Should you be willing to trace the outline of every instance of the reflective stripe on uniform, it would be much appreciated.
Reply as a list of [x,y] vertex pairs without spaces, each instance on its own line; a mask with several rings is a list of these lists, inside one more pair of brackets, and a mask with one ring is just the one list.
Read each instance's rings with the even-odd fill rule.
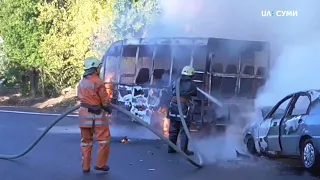
[[80,127],[92,127],[93,125],[93,121],[95,122],[95,126],[108,126],[109,124],[109,120],[107,116],[106,117],[106,113],[102,112],[102,113],[98,115],[90,113],[89,113],[87,108],[81,108],[79,112],[78,118],[79,120]]
[[105,116],[103,114],[97,115],[92,114],[88,115],[79,115],[78,117],[81,119],[101,119]]
[[92,146],[94,144],[90,143],[85,143],[81,142],[81,146],[83,147]]
[[[106,120],[100,121],[102,120],[95,120],[95,125],[109,125],[109,122]],[[83,125],[90,125],[91,126],[93,122],[93,120],[89,121],[91,120],[87,121],[89,120],[82,122],[80,122],[82,126]]]
[[97,142],[101,145],[109,145],[110,142],[108,141],[99,141]]
[[[180,115],[176,114],[169,113],[169,116],[172,117],[180,117]],[[187,115],[182,116],[185,118],[187,118]]]

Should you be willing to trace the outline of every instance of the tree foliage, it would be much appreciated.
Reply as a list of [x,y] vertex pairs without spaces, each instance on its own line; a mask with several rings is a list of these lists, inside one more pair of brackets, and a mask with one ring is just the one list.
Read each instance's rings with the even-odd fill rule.
[[41,13],[38,19],[39,23],[44,24],[50,24],[50,31],[44,36],[44,40],[40,48],[46,62],[45,71],[47,80],[56,91],[67,87],[74,86],[81,77],[84,59],[89,56],[97,56],[93,47],[93,39],[98,28],[102,24],[106,21],[112,21],[112,14],[111,7],[103,1],[88,1],[82,0],[68,1],[64,4],[58,3],[60,2],[56,0],[52,2],[42,4],[39,7]]
[[5,60],[5,54],[4,50],[3,41],[1,37],[0,38],[0,76],[3,76],[5,69],[5,64],[4,66]]
[[4,48],[6,55],[10,60],[20,64],[27,68],[37,68],[43,66],[43,59],[41,54],[38,48],[40,44],[41,39],[44,32],[44,28],[38,25],[36,20],[39,14],[37,7],[37,1],[23,0],[15,1],[17,0],[3,0],[0,5],[0,33],[3,38],[5,43]]
[[[42,85],[43,89],[58,92],[62,89],[68,87],[73,87],[81,77],[83,65],[83,61],[86,57],[95,56],[101,58],[111,43],[119,39],[143,36],[144,30],[152,21],[160,11],[157,0],[141,0],[137,1],[127,0],[53,0],[49,1],[31,0],[2,0],[0,3],[0,35],[4,41],[3,50],[6,60],[2,62],[6,72],[6,76],[13,78],[17,82],[25,85],[32,82],[29,73],[41,75],[42,83],[33,83],[34,86]],[[25,74],[30,78],[25,80]]]
[[[39,14],[37,7],[37,0],[29,1],[31,0],[22,0],[18,1],[14,0],[3,0],[0,4],[0,34],[4,41],[4,50],[6,57],[11,62],[8,66],[10,74],[14,73],[17,81],[22,83],[24,74],[30,73],[33,85],[36,85],[33,74],[34,76],[35,69],[42,67],[44,63],[42,55],[39,51],[39,47],[42,39],[42,35],[45,31],[45,28],[37,23],[37,18]],[[35,90],[33,87],[32,91],[32,95],[35,95]]]
[[116,35],[119,39],[137,37],[142,37],[146,35],[145,32],[147,26],[150,25],[160,12],[160,8],[158,0],[118,0],[115,5],[115,9],[116,17],[114,24],[115,24],[115,29]]

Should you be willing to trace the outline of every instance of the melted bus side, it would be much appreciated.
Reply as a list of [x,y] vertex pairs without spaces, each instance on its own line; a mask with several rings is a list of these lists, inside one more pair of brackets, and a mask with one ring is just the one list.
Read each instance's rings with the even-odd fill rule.
[[[258,90],[264,83],[267,77],[267,73],[269,68],[269,55],[268,44],[261,42],[238,41],[234,40],[216,39],[209,39],[203,43],[194,44],[194,39],[185,38],[178,43],[179,39],[162,41],[166,43],[148,43],[148,39],[140,39],[133,43],[129,43],[125,40],[114,43],[103,58],[103,75],[108,93],[113,99],[114,103],[120,104],[134,114],[142,118],[146,123],[160,125],[165,132],[168,120],[165,118],[171,92],[171,85],[180,74],[182,68],[187,65],[192,65],[196,71],[195,81],[198,87],[228,103],[236,104],[239,99],[249,100],[254,98]],[[192,113],[194,121],[214,121],[214,115],[210,114],[212,108],[216,108],[204,97],[200,95],[193,100],[196,105]]]

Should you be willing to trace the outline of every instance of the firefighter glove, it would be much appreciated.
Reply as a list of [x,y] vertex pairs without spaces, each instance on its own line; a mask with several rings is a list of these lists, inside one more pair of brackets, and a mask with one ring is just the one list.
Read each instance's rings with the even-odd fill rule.
[[113,113],[112,112],[112,110],[111,106],[107,105],[109,106],[102,106],[102,109],[108,113],[109,114]]

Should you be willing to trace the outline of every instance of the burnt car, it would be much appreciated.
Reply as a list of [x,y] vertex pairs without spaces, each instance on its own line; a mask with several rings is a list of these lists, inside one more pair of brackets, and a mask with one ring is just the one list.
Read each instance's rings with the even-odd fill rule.
[[303,165],[309,171],[319,170],[320,164],[320,154],[319,156],[320,143],[320,90],[309,90],[307,91],[302,91],[291,94],[283,98],[274,107],[267,107],[257,113],[255,121],[245,127],[243,134],[243,139],[249,153],[253,154],[257,154],[275,157],[296,158],[300,158]]

